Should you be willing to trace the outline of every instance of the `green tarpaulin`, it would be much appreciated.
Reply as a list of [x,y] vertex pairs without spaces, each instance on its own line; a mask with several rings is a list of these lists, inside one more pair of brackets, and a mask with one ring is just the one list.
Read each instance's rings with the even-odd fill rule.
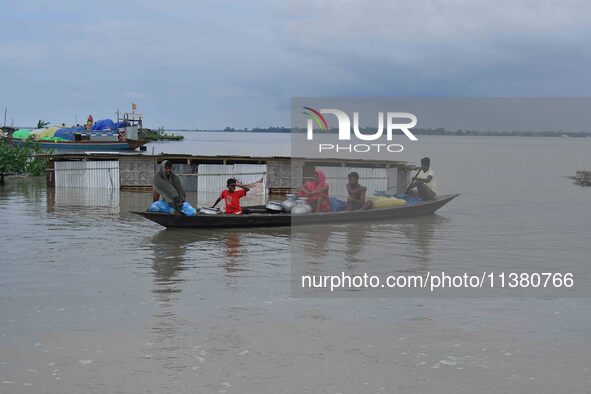
[[27,139],[32,132],[32,130],[28,129],[17,129],[12,135],[13,138],[20,139]]

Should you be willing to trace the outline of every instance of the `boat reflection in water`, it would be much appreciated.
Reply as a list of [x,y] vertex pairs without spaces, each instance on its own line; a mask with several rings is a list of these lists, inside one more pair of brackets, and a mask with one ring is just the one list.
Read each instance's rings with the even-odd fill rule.
[[226,262],[224,265],[225,270],[229,273],[236,272],[240,271],[241,249],[240,251],[241,245],[240,236],[237,232],[233,232],[228,235],[224,241],[225,251],[227,258]]
[[[436,215],[413,218],[405,218],[392,221],[372,223],[362,222],[339,225],[326,225],[249,229],[172,229],[159,231],[147,244],[153,249],[153,267],[155,274],[156,293],[164,294],[181,292],[178,286],[184,280],[178,276],[186,269],[195,270],[189,276],[197,275],[197,271],[223,269],[226,285],[236,286],[243,270],[253,270],[252,264],[264,257],[267,264],[287,265],[291,261],[295,272],[327,272],[355,270],[389,273],[402,272],[422,272],[429,269],[434,240],[438,231],[443,231],[449,219]],[[278,260],[268,259],[270,254],[276,255]]]
[[[196,345],[201,337],[205,341],[217,333],[209,331],[223,320],[225,326],[241,316],[240,306],[221,309],[218,299],[226,297],[228,292],[246,291],[252,296],[257,290],[248,280],[259,280],[268,266],[274,262],[260,257],[269,255],[268,250],[275,245],[288,246],[289,229],[223,230],[184,230],[173,229],[159,231],[154,235],[146,237],[145,244],[149,254],[151,252],[150,265],[153,272],[153,286],[152,291],[155,311],[152,315],[151,330],[154,335],[151,345],[151,358],[161,364],[164,369],[181,370],[187,367],[185,360],[195,360],[198,365],[207,355]],[[194,342],[186,343],[187,337],[185,330],[192,327],[200,327],[199,332],[192,332]],[[240,328],[236,327],[236,336],[240,335]],[[264,293],[269,289],[259,289]],[[256,276],[250,275],[255,270]]]
[[428,215],[414,218],[402,218],[394,220],[371,223],[361,222],[338,225],[297,226],[292,228],[291,250],[292,256],[292,288],[297,295],[311,295],[303,290],[300,283],[302,275],[338,275],[342,273],[349,275],[369,274],[381,276],[407,274],[423,274],[432,268],[432,255],[438,232],[444,231],[450,219],[437,215]]
[[175,299],[171,295],[181,292],[180,284],[185,280],[180,277],[181,272],[187,269],[185,259],[186,251],[188,244],[184,239],[174,236],[168,231],[162,231],[153,236],[150,243],[153,249],[153,256],[152,267],[154,271],[154,279],[155,287],[152,291],[156,294],[162,295],[158,300],[164,302],[170,302]]

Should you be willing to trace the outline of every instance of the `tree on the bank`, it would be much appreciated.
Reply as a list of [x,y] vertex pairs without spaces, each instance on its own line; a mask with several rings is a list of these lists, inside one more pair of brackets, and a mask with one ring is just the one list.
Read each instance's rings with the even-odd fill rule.
[[46,122],[42,120],[39,120],[37,124],[37,129],[44,128],[49,125],[50,122]]
[[37,144],[32,143],[21,147],[11,145],[4,141],[0,141],[0,184],[4,183],[4,176],[7,174],[27,174],[35,176],[43,175],[46,169],[47,163],[45,159],[34,158],[34,154],[39,153],[40,149]]

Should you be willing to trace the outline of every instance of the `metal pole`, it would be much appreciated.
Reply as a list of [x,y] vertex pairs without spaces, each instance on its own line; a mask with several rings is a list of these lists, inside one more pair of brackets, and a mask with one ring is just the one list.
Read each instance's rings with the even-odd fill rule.
[[4,122],[3,124],[5,128],[6,125],[7,109],[7,107],[5,107],[4,116]]

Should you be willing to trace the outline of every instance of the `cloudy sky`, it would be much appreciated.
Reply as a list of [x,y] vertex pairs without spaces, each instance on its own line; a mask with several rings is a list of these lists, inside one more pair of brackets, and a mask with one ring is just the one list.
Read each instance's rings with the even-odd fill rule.
[[96,119],[114,116],[115,109],[127,110],[132,102],[137,103],[148,127],[201,128],[290,126],[290,97],[313,96],[589,96],[591,89],[590,63],[591,3],[587,1],[508,0],[483,1],[473,0],[381,0],[197,1],[193,0],[141,1],[82,1],[78,0],[26,1],[2,0],[0,18],[0,107],[9,109],[8,123],[14,118],[15,125],[30,126],[40,119],[62,123],[82,122],[90,112]]

